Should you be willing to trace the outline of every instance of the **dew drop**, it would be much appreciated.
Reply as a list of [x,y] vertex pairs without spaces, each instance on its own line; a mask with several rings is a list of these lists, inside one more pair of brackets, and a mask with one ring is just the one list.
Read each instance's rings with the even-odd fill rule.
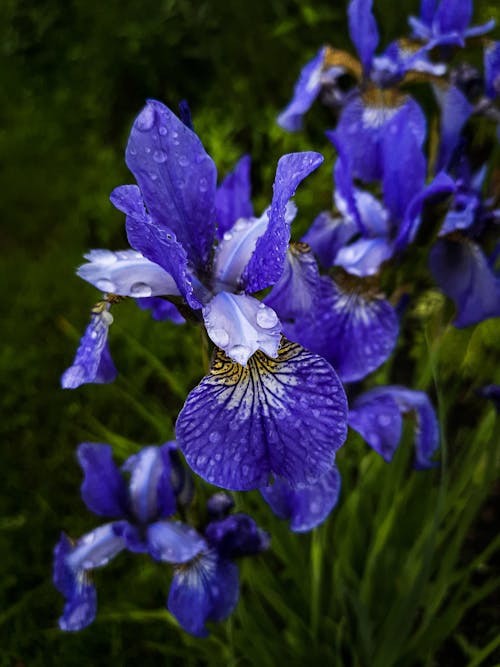
[[231,240],[233,235],[229,232],[225,232],[223,236],[223,240],[228,241],[230,241]]
[[158,163],[162,163],[166,161],[168,156],[166,152],[162,150],[155,150],[153,154],[153,160]]
[[278,318],[275,312],[271,308],[265,308],[257,312],[256,320],[258,325],[263,328],[269,329],[275,326],[278,322]]
[[137,129],[143,132],[147,132],[153,127],[155,119],[155,112],[153,106],[147,105],[143,110],[138,117],[136,121],[136,125]]
[[178,159],[178,162],[179,166],[183,167],[187,167],[189,164],[189,160],[185,155],[181,155]]
[[97,280],[96,285],[97,289],[98,289],[104,292],[110,293],[114,292],[116,288],[115,284],[110,280],[105,278],[102,278]]
[[131,296],[136,297],[150,297],[152,293],[152,288],[145,283],[141,282],[135,282],[130,288],[130,292]]
[[377,420],[380,426],[384,427],[389,426],[391,422],[391,418],[389,415],[385,414],[382,414],[378,415]]
[[[211,443],[216,443],[220,441],[221,437],[220,433],[216,431],[210,433],[209,438],[208,438]],[[218,460],[220,460],[220,455],[221,454],[215,456],[216,460]],[[217,459],[217,456],[219,456],[219,458]]]
[[233,360],[242,365],[246,364],[246,363],[251,355],[251,350],[247,346],[241,345],[234,345],[228,352],[229,355]]
[[209,333],[210,337],[216,346],[223,348],[229,343],[229,336],[228,332],[224,329],[220,328],[214,328]]
[[200,192],[206,192],[208,189],[208,183],[206,178],[201,178],[199,182],[199,188]]
[[162,136],[166,136],[168,133],[168,131],[166,127],[164,126],[160,126],[159,129],[159,134]]
[[150,172],[150,174],[149,175],[152,181],[156,181],[158,178],[158,174],[155,172]]

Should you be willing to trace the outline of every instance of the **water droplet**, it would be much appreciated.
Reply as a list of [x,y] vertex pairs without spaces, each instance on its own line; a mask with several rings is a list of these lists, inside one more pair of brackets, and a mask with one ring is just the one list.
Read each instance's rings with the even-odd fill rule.
[[378,423],[383,427],[389,426],[391,422],[391,418],[389,415],[385,414],[379,414],[377,418]]
[[206,192],[208,189],[208,183],[206,178],[201,178],[199,182],[199,188],[200,192]]
[[206,461],[207,457],[205,455],[201,455],[197,457],[196,463],[198,466],[202,466]]
[[162,136],[166,136],[168,133],[167,127],[161,126],[159,128],[159,134]]
[[149,175],[152,181],[156,181],[158,178],[158,174],[154,172],[150,172],[150,174]]
[[116,288],[115,284],[110,280],[105,278],[102,278],[97,280],[96,285],[97,289],[98,289],[104,292],[110,293],[114,292]]
[[101,313],[101,320],[105,325],[109,327],[113,322],[113,317],[111,313],[107,311],[105,311]]
[[151,148],[148,146],[145,147],[145,152],[146,154],[150,154],[151,152]]
[[257,312],[256,320],[258,325],[263,328],[269,329],[275,326],[278,322],[278,318],[275,312],[271,308],[265,308]]
[[162,150],[155,150],[153,154],[153,157],[154,161],[158,163],[162,163],[166,161],[168,156],[166,152]]
[[224,329],[220,328],[215,328],[217,329],[212,329],[209,333],[211,338],[215,345],[222,348],[226,346],[229,342],[229,336],[228,332]]
[[228,232],[225,232],[223,236],[223,240],[228,241],[230,241],[232,238],[232,233]]
[[179,166],[183,167],[187,167],[189,164],[189,160],[185,155],[181,155],[178,159],[178,162]]
[[243,345],[234,345],[228,352],[229,355],[233,360],[242,365],[245,365],[251,355],[251,350],[247,346]]
[[[220,433],[216,431],[213,432],[209,434],[209,441],[212,443],[216,443],[220,441],[221,437]],[[217,454],[215,459],[220,460],[220,453],[219,455],[219,459],[217,459]]]
[[138,130],[145,132],[149,131],[153,127],[155,119],[155,112],[153,106],[147,105],[139,115],[137,119],[135,124]]
[[131,296],[136,297],[150,297],[152,293],[152,288],[145,283],[141,282],[135,282],[130,288],[130,292]]

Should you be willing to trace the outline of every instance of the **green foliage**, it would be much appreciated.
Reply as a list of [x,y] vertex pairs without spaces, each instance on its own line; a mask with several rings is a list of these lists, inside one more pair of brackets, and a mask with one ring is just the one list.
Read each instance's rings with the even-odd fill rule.
[[[373,377],[373,383],[394,379],[431,392],[439,408],[444,443],[440,468],[428,473],[412,471],[410,428],[393,464],[386,465],[353,434],[338,457],[343,479],[342,499],[329,522],[312,535],[294,535],[270,513],[258,494],[239,494],[236,502],[273,535],[272,551],[242,564],[242,596],[236,613],[206,640],[196,640],[181,632],[164,607],[169,581],[168,568],[124,554],[96,577],[100,610],[95,624],[78,635],[60,633],[56,621],[63,602],[50,583],[52,550],[61,529],[76,537],[96,525],[77,494],[82,475],[73,456],[76,445],[83,440],[110,442],[119,461],[143,445],[172,438],[174,421],[186,394],[206,371],[197,328],[152,322],[148,314],[127,303],[116,306],[112,336],[113,354],[121,373],[116,384],[60,391],[59,376],[69,363],[97,293],[72,274],[83,253],[92,247],[124,247],[123,220],[107,201],[113,186],[131,181],[122,159],[130,123],[146,97],[157,97],[172,106],[185,97],[191,104],[196,129],[224,175],[244,151],[252,153],[256,210],[261,211],[269,201],[276,161],[283,152],[314,148],[324,153],[327,163],[298,194],[297,239],[318,212],[330,205],[332,152],[321,131],[330,121],[322,108],[311,112],[304,135],[286,135],[273,122],[288,99],[300,65],[324,42],[350,50],[344,17],[346,2],[285,0],[243,2],[178,0],[123,2],[5,0],[1,5],[0,170],[3,186],[3,344],[0,351],[3,473],[0,537],[3,571],[0,588],[0,665],[189,665],[272,666],[282,664],[375,667],[494,665],[500,661],[498,635],[498,540],[489,519],[499,461],[499,434],[493,410],[472,391],[486,382],[500,382],[498,319],[460,332],[445,324],[452,318],[451,305],[429,288],[407,317],[404,334],[394,359]],[[417,10],[417,1],[394,4],[386,0],[374,3],[386,43],[402,29],[407,12]],[[500,10],[487,3],[477,3],[477,15],[484,20]],[[422,257],[415,256],[404,269],[411,277]],[[401,276],[395,272],[386,288],[391,292]],[[200,483],[198,494],[209,493]]]

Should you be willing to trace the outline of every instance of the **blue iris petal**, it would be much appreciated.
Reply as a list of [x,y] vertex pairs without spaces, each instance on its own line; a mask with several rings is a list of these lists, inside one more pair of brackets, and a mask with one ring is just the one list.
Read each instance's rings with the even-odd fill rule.
[[145,297],[143,298],[137,298],[136,302],[139,307],[144,310],[151,310],[152,318],[157,321],[163,321],[168,320],[176,324],[181,324],[185,323],[185,319],[174,304],[164,299],[157,297]]
[[79,538],[71,552],[66,559],[67,564],[73,571],[84,570],[88,570],[104,566],[121,551],[125,548],[125,542],[119,534],[125,521],[108,523],[98,527],[92,531]]
[[176,429],[178,442],[193,470],[209,482],[228,489],[244,490],[266,486],[270,473],[284,477],[295,485],[310,484],[331,468],[335,451],[343,444],[346,433],[346,398],[342,386],[330,365],[320,357],[311,354],[298,345],[283,342],[276,360],[258,352],[250,358],[246,368],[233,363],[220,350],[216,353],[210,373],[189,395],[177,420]]
[[492,99],[496,99],[500,94],[500,41],[495,41],[486,47],[484,53],[484,66],[485,76],[486,94]]
[[207,332],[214,344],[225,351],[229,357],[239,364],[245,366],[250,358],[257,350],[261,350],[269,356],[276,358],[281,337],[281,324],[275,311],[253,297],[243,294],[231,294],[227,292],[219,292],[203,309],[203,315]]
[[480,247],[475,243],[464,238],[459,240],[440,239],[431,249],[429,261],[432,274],[442,291],[454,301],[457,311],[457,315],[453,325],[457,327],[466,327],[492,317],[500,317],[500,281],[493,273]]
[[290,520],[290,529],[294,532],[306,532],[321,524],[328,516],[338,500],[341,483],[340,473],[335,465],[330,470],[312,485],[299,489],[294,489],[284,480],[279,478],[270,486],[261,489],[261,494],[276,515],[280,518]]
[[205,530],[205,535],[211,546],[215,547],[221,557],[231,559],[248,555],[254,555],[268,548],[270,543],[269,535],[260,529],[252,518],[245,514],[237,513],[226,517],[220,520],[214,521],[208,524]]
[[311,61],[306,64],[301,71],[300,75],[294,90],[293,98],[287,107],[277,118],[277,123],[284,129],[291,131],[298,131],[302,126],[302,117],[309,109],[319,94],[321,87],[321,77],[326,49],[322,47]]
[[226,231],[228,231],[238,219],[247,219],[253,217],[253,207],[250,198],[251,194],[250,171],[250,156],[245,155],[238,162],[233,171],[226,176],[217,190],[215,198],[217,225],[217,236],[220,240]]
[[355,46],[358,53],[366,76],[370,72],[372,61],[379,39],[377,24],[372,12],[372,6],[373,0],[351,0],[348,7],[349,29],[350,37]]
[[473,112],[473,107],[468,101],[464,94],[455,86],[450,85],[445,88],[434,86],[434,91],[441,110],[441,123],[440,142],[438,156],[436,162],[436,171],[445,170],[450,167],[450,162],[459,142],[461,132],[465,124]]
[[112,458],[112,449],[108,444],[83,443],[78,446],[77,454],[78,460],[85,474],[81,489],[82,498],[89,509],[97,515],[109,517],[124,517],[128,511],[127,490],[124,480]]
[[191,563],[177,569],[173,578],[168,599],[168,609],[177,619],[183,629],[197,637],[205,637],[209,634],[204,624],[208,621],[221,621],[228,617],[234,609],[237,603],[239,595],[239,584],[238,569],[236,565],[230,561],[221,559],[215,550],[211,550],[196,559]]
[[290,224],[287,218],[287,206],[296,189],[303,179],[313,171],[323,162],[323,157],[318,153],[310,152],[288,154],[280,158],[278,163],[274,185],[272,202],[269,211],[269,223],[264,233],[257,241],[255,250],[243,274],[247,292],[253,293],[276,283],[282,273],[287,249],[290,238]]
[[162,521],[150,524],[147,529],[147,540],[149,552],[154,559],[158,560],[178,564],[187,562],[191,560],[207,547],[205,540],[190,526],[177,521]]
[[215,194],[217,173],[213,162],[204,149],[197,135],[191,130],[164,105],[151,99],[136,119],[132,128],[126,152],[126,162],[136,179],[150,214],[160,228],[173,232],[196,268],[205,268],[209,260],[215,233]]
[[307,232],[301,240],[310,245],[323,267],[330,268],[335,263],[335,259],[340,249],[359,231],[355,222],[339,217],[334,217],[328,212],[324,212],[319,214]]
[[64,373],[61,378],[61,384],[63,388],[74,389],[85,383],[109,383],[115,379],[117,372],[111,357],[107,343],[108,330],[113,320],[108,305],[99,312],[94,312],[81,340],[72,365]]

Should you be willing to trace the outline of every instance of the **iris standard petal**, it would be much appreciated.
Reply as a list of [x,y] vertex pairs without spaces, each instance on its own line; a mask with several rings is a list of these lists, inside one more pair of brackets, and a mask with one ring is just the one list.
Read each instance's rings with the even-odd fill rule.
[[126,163],[136,178],[150,214],[159,226],[173,232],[196,267],[206,268],[210,255],[215,234],[215,194],[217,173],[213,162],[206,152],[198,136],[191,130],[164,105],[156,100],[149,100],[133,124],[126,151]]
[[454,301],[458,313],[453,324],[457,327],[466,327],[492,317],[500,317],[500,281],[493,273],[481,249],[476,243],[464,238],[459,240],[444,239],[438,240],[431,250],[429,260],[431,272],[442,291]]
[[436,171],[446,170],[449,166],[455,150],[459,142],[461,132],[465,124],[473,112],[473,107],[468,101],[464,94],[455,86],[451,85],[444,87],[436,85],[433,89],[441,110],[441,122],[440,141],[438,155],[436,162]]
[[74,389],[85,383],[108,383],[113,381],[118,373],[111,358],[107,344],[108,330],[114,319],[109,311],[109,304],[99,304],[99,308],[94,309],[90,321],[80,341],[72,366],[65,371],[61,378],[61,384],[63,388]]
[[392,256],[394,252],[393,245],[386,237],[374,238],[360,239],[339,250],[334,265],[343,267],[349,274],[361,277],[372,276],[378,273],[383,262],[389,260]]
[[251,161],[249,155],[245,155],[238,162],[233,171],[226,176],[216,191],[215,199],[217,226],[217,236],[220,240],[226,231],[230,229],[237,220],[252,218],[254,214],[251,199],[250,169]]
[[90,510],[97,515],[109,517],[122,517],[128,512],[127,499],[127,491],[125,482],[112,458],[112,449],[108,444],[88,443],[81,443],[77,451],[77,457],[85,476],[81,488],[82,499]]
[[299,489],[293,489],[287,482],[280,478],[276,479],[273,485],[260,490],[264,499],[279,518],[290,520],[290,529],[294,532],[306,532],[321,524],[328,516],[338,500],[341,484],[341,478],[337,466],[334,467],[312,485]]
[[176,505],[174,491],[170,481],[170,474],[171,470],[169,457],[162,457],[161,448],[152,446],[144,448],[125,462],[123,469],[130,473],[129,494],[130,510],[140,523],[147,523],[161,516],[168,516],[176,512]]
[[210,372],[189,395],[177,421],[176,427],[178,443],[192,469],[209,482],[228,489],[244,490],[266,486],[270,473],[282,476],[295,485],[312,483],[332,466],[335,451],[343,444],[346,434],[346,396],[335,372],[325,360],[304,350],[301,346],[283,341],[276,361],[259,352],[252,356],[245,368],[232,362],[222,351],[217,350]]
[[320,279],[318,266],[310,247],[303,243],[291,243],[287,252],[282,276],[274,286],[269,294],[265,297],[264,302],[278,314],[281,320],[288,320],[303,316],[308,313],[315,303],[318,296]]
[[66,562],[71,569],[76,572],[79,570],[88,570],[104,566],[121,551],[125,548],[125,542],[117,533],[121,531],[121,526],[127,522],[122,521],[120,522],[114,522],[102,525],[78,539],[74,547],[67,557]]
[[283,112],[277,117],[277,123],[284,129],[292,132],[301,129],[302,125],[302,117],[309,109],[319,94],[321,87],[321,75],[323,68],[326,50],[326,47],[322,47],[311,61],[306,64],[301,71],[299,78],[295,86],[292,100]]
[[157,321],[163,321],[168,320],[176,324],[181,324],[185,323],[185,319],[174,304],[162,298],[156,297],[145,297],[143,298],[137,298],[136,302],[139,307],[144,310],[151,310],[152,318]]
[[235,362],[245,366],[252,355],[259,349],[269,356],[276,358],[281,337],[281,324],[274,310],[253,297],[243,294],[231,294],[227,292],[219,292],[203,309],[203,315],[207,332],[214,344],[225,351]]
[[379,295],[365,290],[363,284],[351,287],[341,288],[327,277],[321,279],[321,294],[314,311],[296,327],[295,335],[298,342],[305,347],[322,356],[333,365],[343,382],[354,382],[362,379],[375,370],[386,361],[395,346],[399,329],[398,318],[391,304]]
[[166,562],[179,564],[187,562],[191,560],[201,552],[207,548],[207,544],[201,535],[196,532],[192,527],[179,521],[163,521],[150,524],[147,529],[147,540],[150,554],[154,559]]
[[287,217],[287,206],[290,199],[294,196],[296,189],[303,179],[318,167],[323,161],[323,156],[316,152],[289,153],[279,159],[273,190],[273,196],[269,212],[269,223],[264,234],[257,241],[256,247],[243,275],[247,292],[255,292],[265,288],[277,282],[283,271],[283,266],[290,236],[290,223]]
[[222,621],[230,615],[236,606],[239,595],[239,579],[237,566],[230,561],[221,559],[215,550],[210,550],[192,562],[176,569],[172,582],[168,599],[168,609],[176,618],[184,630],[197,637],[205,637],[209,634],[204,624],[208,621]]
[[107,250],[93,250],[84,257],[90,261],[80,266],[77,271],[77,275],[91,284],[101,291],[123,296],[140,297],[148,297],[158,295],[179,295],[180,293],[172,276],[157,264],[145,258],[139,252],[132,250],[127,250],[115,252]]
[[211,546],[215,548],[221,557],[231,559],[248,555],[254,555],[268,548],[270,541],[269,535],[260,529],[251,517],[242,513],[236,513],[219,520],[210,522],[205,529],[205,536]]
[[472,0],[441,0],[433,19],[433,23],[439,27],[439,32],[443,34],[456,32],[460,34],[464,32],[471,21],[472,15]]
[[349,426],[358,432],[369,445],[388,462],[391,461],[401,439],[402,431],[402,419],[399,407],[394,398],[389,395],[371,395],[370,391],[358,397],[349,411],[348,420]]
[[371,67],[372,61],[379,39],[377,24],[372,12],[372,0],[351,0],[348,6],[349,32],[351,39],[355,46],[361,61],[365,75],[369,74]]
[[303,236],[302,241],[310,245],[323,267],[330,268],[334,264],[338,251],[359,231],[357,226],[354,221],[346,220],[344,218],[332,216],[327,210],[319,214],[305,235]]

